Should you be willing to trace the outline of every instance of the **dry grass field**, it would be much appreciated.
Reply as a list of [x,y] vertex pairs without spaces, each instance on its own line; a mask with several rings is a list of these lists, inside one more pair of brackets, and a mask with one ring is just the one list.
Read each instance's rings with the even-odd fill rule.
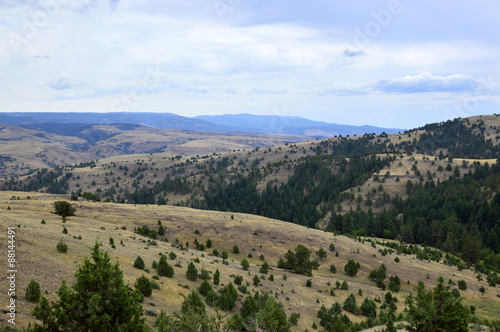
[[[265,291],[273,293],[283,304],[288,316],[293,312],[301,314],[298,324],[293,331],[311,330],[312,322],[319,324],[317,313],[322,304],[329,308],[334,302],[342,303],[353,292],[359,306],[365,297],[382,299],[387,291],[382,291],[368,278],[369,272],[384,263],[387,268],[387,276],[398,275],[402,280],[402,289],[397,295],[398,313],[404,310],[404,298],[423,280],[428,288],[435,286],[440,275],[456,284],[462,278],[469,285],[466,291],[460,291],[466,305],[475,305],[479,318],[500,319],[500,289],[490,287],[471,270],[462,270],[432,261],[424,261],[409,255],[398,255],[400,262],[395,262],[396,253],[382,256],[379,250],[383,246],[372,247],[371,243],[258,216],[226,212],[203,211],[172,205],[190,200],[191,194],[185,195],[169,193],[167,206],[118,204],[80,200],[71,202],[78,211],[63,224],[59,216],[52,213],[54,201],[70,199],[69,195],[54,195],[45,193],[0,191],[0,239],[6,248],[8,225],[16,228],[17,296],[17,323],[25,327],[32,319],[29,314],[35,306],[25,300],[24,291],[31,277],[39,281],[48,298],[54,300],[62,279],[74,282],[74,274],[95,241],[101,241],[113,260],[119,262],[127,282],[132,285],[143,272],[151,278],[155,273],[151,262],[159,260],[159,254],[175,253],[178,257],[168,263],[177,265],[174,278],[159,277],[160,289],[144,300],[144,309],[150,313],[179,311],[184,295],[197,288],[201,282],[188,281],[185,275],[190,260],[199,259],[198,270],[205,268],[212,274],[219,268],[222,283],[215,288],[220,289],[240,274],[248,284],[248,292]],[[132,130],[120,130],[112,126],[94,126],[94,130],[107,135],[81,150],[86,140],[76,137],[60,136],[8,125],[0,125],[0,156],[16,158],[9,161],[4,158],[0,173],[0,187],[7,176],[25,174],[35,168],[72,164],[99,159],[93,166],[78,168],[66,167],[64,172],[71,172],[68,193],[81,191],[103,193],[114,186],[117,195],[138,186],[149,186],[170,176],[180,175],[193,182],[208,183],[204,170],[225,160],[232,162],[224,170],[224,180],[230,181],[233,176],[257,163],[265,175],[256,188],[263,190],[268,182],[279,184],[287,182],[301,157],[315,154],[320,141],[302,141],[306,138],[296,136],[229,134],[138,127]],[[457,165],[461,175],[469,171],[473,162],[492,163],[496,160],[454,159],[440,159],[435,156],[419,154],[397,154],[394,161],[359,187],[349,189],[356,197],[361,196],[362,202],[346,200],[342,202],[342,213],[359,207],[379,212],[390,204],[376,202],[384,193],[406,197],[406,183],[431,179],[443,181],[453,174],[453,170]],[[314,252],[323,247],[329,253],[311,278],[276,268],[278,260],[289,250],[293,250],[300,243]],[[498,145],[500,121],[498,116],[479,116],[466,119],[469,127],[484,120],[486,128],[484,135]],[[166,240],[157,240],[156,244],[134,232],[134,228],[145,225],[153,229],[158,229],[158,220],[166,229]],[[421,130],[409,133],[390,135],[385,139],[395,144],[420,138]],[[362,265],[356,277],[346,276],[344,266],[351,257]],[[202,243],[212,239],[213,247],[202,252],[194,249],[194,239]],[[133,262],[140,254],[150,272],[133,269]],[[0,303],[7,303],[7,279],[0,281]],[[335,290],[335,297],[329,294],[335,283],[346,280],[350,290]],[[260,275],[261,254],[272,268],[268,275]],[[213,249],[229,252],[228,264],[211,254]],[[62,239],[69,245],[69,251],[63,254],[56,251],[56,243]],[[244,271],[239,264],[244,257],[252,263],[249,271]],[[7,266],[7,252],[5,248],[0,254],[1,266]],[[190,244],[189,250],[181,250],[171,244],[177,242]],[[258,287],[253,286],[252,279],[256,273],[262,280]],[[331,242],[335,245],[338,256],[327,250]],[[352,321],[362,321],[365,317],[348,314]],[[245,295],[241,294],[235,310],[239,309]],[[338,273],[330,273],[330,264],[337,266]],[[240,248],[240,254],[232,254],[234,244]],[[282,161],[287,163],[272,168],[267,166]],[[308,279],[312,280],[312,287],[305,287]],[[483,295],[478,289],[483,286],[487,289]],[[18,179],[28,182],[26,174]],[[153,322],[155,317],[148,315],[148,321]],[[117,247],[111,248],[110,237]],[[268,280],[270,274],[274,274],[274,281]],[[202,197],[199,189],[193,194]],[[69,234],[62,234],[65,226]]]
[[[68,200],[67,196],[20,192],[0,192],[0,241],[5,244],[0,256],[4,268],[7,261],[6,247],[8,226],[16,226],[17,302],[17,323],[25,327],[31,320],[30,313],[35,306],[24,299],[26,286],[31,278],[37,279],[48,298],[54,300],[62,279],[74,282],[74,274],[95,241],[101,241],[113,261],[119,262],[127,282],[132,285],[143,272],[151,278],[156,272],[151,266],[153,260],[159,260],[159,254],[173,251],[178,257],[171,264],[178,263],[183,267],[175,267],[175,278],[160,277],[160,289],[144,300],[145,310],[157,313],[162,310],[169,312],[178,311],[185,295],[197,288],[201,282],[188,281],[185,275],[188,263],[197,257],[201,262],[196,265],[199,271],[204,267],[212,273],[219,268],[221,275],[221,285],[214,287],[218,289],[233,280],[231,276],[240,275],[250,284],[248,288],[251,293],[257,290],[272,292],[282,302],[287,313],[297,312],[301,314],[298,325],[293,327],[293,331],[303,331],[314,322],[318,323],[317,312],[323,304],[329,308],[334,301],[342,303],[349,294],[355,294],[359,306],[365,297],[383,298],[386,292],[379,289],[368,278],[369,271],[385,263],[388,275],[398,275],[402,280],[402,289],[397,295],[398,313],[404,309],[404,299],[420,281],[424,281],[428,288],[436,285],[440,274],[447,281],[465,280],[468,286],[467,291],[460,291],[467,305],[476,305],[479,318],[500,319],[500,290],[488,286],[485,281],[478,281],[474,272],[430,261],[422,261],[411,255],[399,255],[400,263],[394,261],[396,254],[383,255],[368,242],[358,242],[346,237],[252,215],[195,210],[181,207],[146,205],[127,205],[81,201],[71,202],[78,211],[63,224],[60,217],[52,213],[54,200]],[[293,250],[297,244],[303,244],[314,252],[320,248],[327,250],[328,257],[320,261],[321,265],[311,278],[276,268],[277,262],[289,249]],[[134,232],[134,228],[144,225],[157,229],[159,219],[166,230],[168,242],[158,241],[155,246]],[[252,279],[259,271],[261,253],[273,268],[257,288],[253,286]],[[349,277],[343,271],[344,265],[351,257],[362,265],[356,277]],[[214,247],[203,252],[193,250],[195,237],[202,243],[210,238]],[[229,252],[229,265],[224,265],[221,258],[209,255],[214,248]],[[150,274],[133,268],[133,262],[139,254],[145,261]],[[329,292],[337,281],[348,281],[349,290],[336,290],[333,298]],[[0,282],[0,303],[7,303],[7,282],[5,278]],[[239,261],[252,253],[250,271],[243,271]],[[190,250],[179,250],[170,244],[176,240],[190,243]],[[62,238],[69,246],[68,253],[58,253],[56,245]],[[335,244],[338,256],[328,250],[329,243]],[[234,245],[239,245],[240,254],[231,254]],[[338,272],[334,274],[329,271],[330,264],[335,264]],[[109,242],[111,236],[114,240],[117,249],[112,249]],[[312,279],[312,288],[305,287],[307,279]],[[349,315],[352,320],[359,321],[364,317]],[[487,289],[484,295],[478,291],[481,285]],[[69,230],[68,234],[62,234],[63,226]],[[275,281],[267,280],[272,272]],[[358,289],[362,289],[363,296],[358,295]],[[148,316],[151,323],[154,317]]]
[[[446,180],[453,174],[453,170],[450,171],[446,170],[448,163],[453,169],[458,165],[461,176],[473,169],[473,165],[476,161],[481,164],[488,163],[491,165],[496,163],[496,159],[470,159],[454,158],[450,163],[448,159],[439,160],[436,156],[418,154],[414,154],[411,156],[404,155],[400,156],[387,167],[380,171],[358,188],[351,188],[350,191],[356,196],[361,195],[364,201],[360,204],[362,208],[372,208],[373,212],[378,212],[389,206],[389,203],[378,205],[375,204],[377,198],[386,192],[393,197],[397,195],[403,198],[407,198],[406,185],[408,181],[412,181],[414,184],[419,182],[422,178],[424,182],[432,179],[436,182]],[[356,200],[350,201],[347,200],[342,203],[342,213],[348,212],[351,208],[356,210],[357,204]],[[370,192],[374,205],[367,206],[366,202]],[[420,174],[418,176],[417,170]]]
[[104,158],[125,155],[159,153],[168,156],[176,155],[191,156],[231,151],[241,149],[252,149],[256,147],[266,147],[285,144],[287,142],[300,142],[310,139],[304,136],[234,133],[225,133],[181,130],[174,129],[170,130],[141,126],[130,130],[120,129],[112,125],[93,125],[90,130],[83,131],[76,136],[62,136],[45,132],[40,130],[27,129],[14,125],[0,124],[0,155],[16,159],[4,162],[4,167],[0,167],[0,177],[26,174],[31,170],[48,167],[72,165]]

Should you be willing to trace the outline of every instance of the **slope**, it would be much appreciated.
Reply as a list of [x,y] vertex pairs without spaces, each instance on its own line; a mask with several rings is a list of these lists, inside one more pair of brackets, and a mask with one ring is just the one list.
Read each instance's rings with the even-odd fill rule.
[[[419,281],[424,281],[428,287],[436,285],[439,275],[453,283],[464,280],[468,288],[460,291],[467,305],[474,305],[480,318],[499,319],[500,307],[496,297],[498,293],[497,289],[489,287],[485,280],[479,280],[471,269],[458,270],[441,260],[437,262],[394,251],[361,239],[357,241],[346,237],[283,222],[246,214],[204,211],[171,206],[129,205],[81,201],[73,202],[77,214],[62,224],[60,217],[52,213],[54,200],[66,200],[67,196],[14,192],[0,192],[0,220],[2,224],[15,227],[16,236],[17,292],[17,324],[25,327],[32,319],[29,314],[35,305],[24,300],[24,290],[31,277],[40,282],[43,291],[47,290],[48,299],[53,299],[62,279],[74,282],[73,274],[96,240],[101,241],[113,260],[119,261],[127,282],[132,286],[141,273],[151,278],[157,273],[151,266],[160,254],[174,253],[177,258],[168,260],[175,268],[174,278],[159,277],[160,288],[143,301],[150,323],[160,310],[179,311],[183,296],[198,288],[201,281],[188,281],[185,274],[188,263],[194,261],[198,270],[207,269],[212,277],[217,268],[221,274],[221,284],[213,287],[219,290],[230,282],[234,282],[234,276],[241,275],[249,293],[269,291],[283,304],[288,317],[292,312],[300,313],[300,319],[292,331],[302,331],[315,322],[319,325],[317,314],[323,305],[329,308],[333,302],[342,303],[352,292],[360,305],[364,298],[383,299],[388,291],[380,289],[369,277],[369,272],[383,264],[387,267],[387,275],[396,275],[402,279],[400,291],[392,293],[397,299],[398,314],[404,310],[404,297],[413,291]],[[328,252],[327,257],[319,260],[320,266],[311,276],[299,275],[277,268],[277,262],[289,249],[293,250],[297,244],[303,244],[314,252],[322,248]],[[134,229],[145,225],[158,231],[159,221],[165,229],[165,236],[155,240],[135,233]],[[350,258],[360,263],[360,271],[353,277],[344,274],[343,267]],[[133,268],[133,262],[139,254],[145,261],[147,270],[143,271]],[[68,244],[69,250],[64,254],[57,252],[55,246],[60,239]],[[261,256],[272,266],[268,274],[259,273],[259,267],[262,263]],[[195,238],[200,244],[212,240],[212,249],[195,250]],[[213,249],[230,253],[226,265],[221,258],[214,255]],[[238,311],[246,294],[239,290],[239,301],[230,314]],[[244,257],[250,261],[250,270],[244,271],[239,263]],[[346,313],[351,320],[358,322],[367,317]],[[348,290],[337,289],[335,283],[347,282]],[[253,285],[252,279],[255,274],[262,280],[258,286]],[[6,292],[1,292],[0,301],[8,301]],[[239,254],[231,253],[234,245],[239,246]],[[1,232],[0,240],[6,242],[6,232]],[[329,270],[333,263],[337,268],[337,274]],[[2,251],[0,259],[7,261],[6,252]],[[335,246],[335,251],[328,251],[330,244]],[[311,287],[305,286],[308,279],[313,283]],[[7,287],[5,277],[0,286]],[[482,287],[488,290],[484,293],[477,291]],[[116,249],[111,246],[110,238],[114,241]],[[270,273],[274,275],[274,281],[269,280]],[[68,230],[67,234],[62,233],[64,228]],[[190,244],[186,251],[186,243]]]

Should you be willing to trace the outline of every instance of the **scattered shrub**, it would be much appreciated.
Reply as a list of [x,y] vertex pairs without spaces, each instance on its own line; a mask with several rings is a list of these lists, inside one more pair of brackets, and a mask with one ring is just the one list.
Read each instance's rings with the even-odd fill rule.
[[37,302],[38,302],[41,296],[41,292],[39,283],[35,280],[31,279],[26,289],[26,292],[25,297],[27,301],[36,303]]
[[60,240],[56,246],[57,250],[62,253],[66,253],[68,250],[68,246],[67,244],[62,241],[64,240]]
[[147,297],[152,295],[153,285],[149,278],[144,275],[141,275],[141,276],[137,278],[134,287],[146,297]]
[[354,260],[352,259],[350,259],[344,268],[345,272],[350,276],[355,276],[357,273],[360,267],[360,264]]
[[133,265],[135,268],[143,270],[145,267],[145,263],[143,259],[142,260],[141,256],[138,256],[134,262],[134,265]]
[[187,279],[194,281],[196,281],[198,277],[198,271],[195,266],[193,262],[190,262],[187,269],[186,274]]

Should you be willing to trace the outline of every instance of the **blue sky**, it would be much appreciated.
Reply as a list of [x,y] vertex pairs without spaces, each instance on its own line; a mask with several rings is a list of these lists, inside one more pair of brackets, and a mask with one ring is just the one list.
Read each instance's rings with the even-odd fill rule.
[[5,0],[0,3],[0,111],[35,112],[45,111],[74,112],[169,112],[187,116],[210,114],[244,113],[301,116],[315,120],[356,125],[368,124],[386,127],[409,128],[453,118],[500,112],[500,1],[424,0],[352,1],[312,0],[308,1],[262,0],[159,0],[155,1],[141,0]]

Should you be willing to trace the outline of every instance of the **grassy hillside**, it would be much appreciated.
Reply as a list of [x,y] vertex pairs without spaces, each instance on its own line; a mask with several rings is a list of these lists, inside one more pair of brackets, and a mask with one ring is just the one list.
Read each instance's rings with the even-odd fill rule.
[[[367,275],[383,263],[387,268],[387,277],[397,274],[402,280],[400,293],[396,293],[398,313],[404,310],[404,299],[415,287],[419,281],[424,281],[428,287],[437,285],[437,277],[442,276],[454,288],[460,279],[467,283],[467,290],[460,292],[468,306],[474,305],[479,318],[499,319],[500,305],[498,288],[488,286],[486,280],[479,281],[476,274],[470,269],[461,270],[443,263],[389,251],[384,253],[384,246],[372,244],[364,240],[360,241],[326,232],[253,215],[235,213],[204,211],[181,207],[149,205],[133,205],[80,201],[72,203],[78,211],[63,224],[59,215],[53,214],[53,201],[67,200],[69,196],[19,192],[0,192],[0,220],[3,225],[16,227],[18,278],[18,306],[17,323],[24,327],[32,320],[29,314],[35,306],[24,300],[24,290],[31,277],[39,281],[43,292],[47,290],[48,298],[54,300],[62,279],[74,282],[74,274],[95,241],[101,241],[113,260],[118,261],[130,286],[143,272],[132,267],[137,255],[143,257],[150,272],[144,273],[151,278],[156,272],[151,266],[153,260],[159,260],[159,253],[175,253],[177,258],[168,262],[176,265],[174,278],[159,277],[160,290],[154,290],[153,295],[144,300],[144,307],[150,315],[163,309],[168,312],[179,311],[183,297],[200,285],[201,281],[192,282],[186,279],[185,273],[189,262],[199,258],[196,268],[209,270],[212,276],[217,268],[221,274],[221,285],[214,287],[218,289],[234,280],[232,276],[241,275],[248,284],[248,292],[269,291],[282,303],[288,316],[293,312],[301,314],[298,323],[292,330],[299,331],[310,330],[313,322],[320,324],[316,314],[323,304],[328,308],[336,301],[342,304],[352,292],[360,305],[365,297],[383,299],[387,291],[382,291]],[[326,259],[318,259],[321,264],[311,277],[292,273],[276,267],[278,261],[289,249],[293,250],[297,244],[303,244],[314,252],[322,248],[327,251]],[[166,236],[155,243],[150,239],[134,233],[134,229],[146,225],[152,229],[158,229],[158,220],[166,228]],[[360,270],[354,278],[346,275],[342,269],[350,258],[360,263]],[[193,250],[195,238],[202,244],[210,238],[214,247],[201,251]],[[273,268],[267,275],[259,274],[260,254]],[[211,256],[213,249],[229,252],[228,265],[223,264],[220,257]],[[62,238],[70,247],[67,253],[58,253],[55,246]],[[242,270],[239,262],[246,257],[251,263],[249,271]],[[348,282],[349,290],[336,290],[335,282]],[[189,250],[182,250],[175,246],[176,240],[180,243],[189,242]],[[261,279],[261,285],[253,286],[252,279],[256,273]],[[239,311],[244,295],[239,291],[240,298],[233,312]],[[352,321],[361,321],[366,317],[347,314]],[[2,291],[0,299],[4,304],[8,300],[6,293]],[[239,254],[232,254],[233,245],[239,245]],[[329,272],[331,263],[337,267],[337,273]],[[6,243],[6,232],[1,232],[0,240]],[[7,261],[6,252],[2,251],[0,260]],[[6,280],[2,279],[0,287],[7,289]],[[312,280],[312,287],[305,287],[308,279]],[[111,247],[109,238],[113,238],[116,248]],[[327,250],[332,242],[336,252]],[[479,292],[480,287],[486,287],[486,293]],[[270,274],[274,274],[274,281],[268,280]],[[148,321],[152,322],[155,318],[148,315]],[[329,294],[334,287],[335,297]],[[69,234],[62,234],[65,226]]]
[[[34,125],[27,128],[15,125],[0,124],[0,176],[9,177],[32,173],[36,169],[77,164],[93,161],[103,158],[124,155],[161,153],[165,156],[187,155],[191,156],[243,149],[252,149],[258,146],[265,147],[283,144],[287,142],[302,142],[309,138],[299,136],[281,135],[205,132],[172,129],[168,130],[136,125],[95,125],[75,124],[57,125],[56,129],[48,129],[49,125]],[[136,159],[131,156],[130,160]]]
[[427,244],[442,248],[448,239],[448,253],[460,254],[468,236],[477,237],[483,249],[491,249],[491,254],[482,250],[482,257],[488,263],[481,271],[489,274],[489,267],[500,269],[500,227],[497,222],[500,217],[499,180],[497,158],[500,154],[498,115],[453,120],[426,126],[400,134],[392,135],[367,134],[360,137],[341,137],[265,148],[237,149],[227,152],[191,156],[171,155],[163,153],[112,157],[77,166],[56,168],[13,179],[5,179],[1,188],[7,190],[41,191],[58,194],[72,194],[75,200],[89,199],[123,203],[185,206],[201,209],[249,213],[345,234],[376,236],[394,239],[402,237],[409,243]]

